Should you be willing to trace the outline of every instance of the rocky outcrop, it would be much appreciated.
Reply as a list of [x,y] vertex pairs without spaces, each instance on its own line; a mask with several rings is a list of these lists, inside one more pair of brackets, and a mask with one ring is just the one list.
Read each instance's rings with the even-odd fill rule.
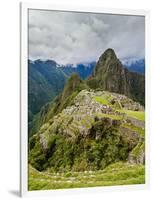
[[129,121],[129,123],[130,123],[137,127],[141,127],[143,130],[145,127],[145,122],[132,117],[127,117],[127,121]]
[[107,91],[119,93],[124,94],[129,97],[139,102],[144,105],[145,93],[145,80],[144,75],[139,74],[134,72],[129,72],[128,69],[124,68],[122,64],[118,58],[117,57],[113,49],[107,49],[100,57],[97,63],[93,73],[91,77],[87,80],[88,85],[92,88],[100,88]]

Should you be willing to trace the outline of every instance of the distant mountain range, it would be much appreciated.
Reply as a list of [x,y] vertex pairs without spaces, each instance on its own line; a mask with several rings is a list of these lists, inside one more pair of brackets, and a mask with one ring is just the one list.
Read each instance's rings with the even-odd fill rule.
[[136,72],[143,74],[145,74],[145,59],[138,59],[140,60],[131,61],[127,61],[123,62],[124,68],[125,66],[128,70],[129,68],[129,71]]
[[60,67],[64,73],[68,75],[69,76],[73,73],[77,73],[81,79],[85,79],[92,74],[92,72],[96,64],[95,60],[94,62],[86,63],[79,63],[75,65],[71,64],[65,65]]

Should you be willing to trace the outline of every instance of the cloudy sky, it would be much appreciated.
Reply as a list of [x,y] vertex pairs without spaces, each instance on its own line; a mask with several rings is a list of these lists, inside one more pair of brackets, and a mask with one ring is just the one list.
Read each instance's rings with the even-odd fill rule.
[[134,60],[144,58],[145,54],[145,21],[144,17],[140,16],[129,16],[121,15],[101,14],[81,13],[63,12],[55,11],[37,10],[29,10],[29,58],[33,60],[38,59],[46,60],[47,59],[52,59],[61,64],[73,64],[87,62],[96,61],[104,51],[108,48],[113,48],[115,51],[119,59],[123,61],[128,60]]

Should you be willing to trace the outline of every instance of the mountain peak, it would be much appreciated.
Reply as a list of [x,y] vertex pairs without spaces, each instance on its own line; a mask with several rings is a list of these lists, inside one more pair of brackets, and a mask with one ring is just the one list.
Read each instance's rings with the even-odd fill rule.
[[73,73],[69,79],[68,80],[64,88],[62,95],[62,99],[68,98],[66,97],[69,96],[75,89],[80,83],[81,81],[79,75],[77,73]]
[[100,56],[100,57],[96,65],[95,70],[93,75],[96,76],[105,75],[103,74],[110,73],[112,70],[113,74],[115,71],[115,73],[120,70],[121,70],[122,66],[122,65],[118,59],[113,49],[109,48]]
[[[124,67],[120,61],[117,57],[113,49],[109,48],[101,55],[97,63],[93,73],[92,77],[89,78],[88,83],[89,87],[94,88],[92,89],[100,88],[107,91],[123,94],[137,101],[138,101],[144,105],[144,76],[140,76],[142,75],[136,73],[130,72],[124,68]],[[139,93],[137,91],[141,90]],[[141,89],[139,89],[140,87],[141,85]]]
[[114,61],[118,61],[118,59],[116,55],[114,50],[110,48],[108,48],[108,49],[104,51],[104,52],[99,58],[98,63],[100,63],[102,67],[103,65],[104,67],[107,66],[110,62]]
[[117,58],[117,57],[114,50],[112,48],[108,48],[101,56],[100,59],[103,58],[111,58],[109,59]]

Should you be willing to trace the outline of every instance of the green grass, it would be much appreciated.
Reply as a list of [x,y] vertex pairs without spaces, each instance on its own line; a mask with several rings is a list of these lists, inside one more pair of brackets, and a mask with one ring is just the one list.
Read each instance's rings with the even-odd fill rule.
[[143,111],[136,111],[128,110],[122,109],[124,110],[117,110],[120,112],[128,114],[127,115],[127,116],[143,121],[145,121],[145,112]]
[[139,156],[141,152],[145,150],[145,142],[139,142],[137,146],[132,150],[131,155],[135,156],[133,157],[138,157]]
[[[106,95],[100,96],[96,96],[95,95],[94,100],[97,102],[102,104],[112,106],[110,107],[115,108],[115,112],[116,110],[122,113],[128,114],[126,115],[129,117],[130,117],[143,121],[145,121],[145,112],[143,111],[137,111],[122,109],[121,103],[119,102],[116,103],[116,105],[111,105],[111,102],[110,104],[111,97],[110,96],[105,94]],[[112,118],[112,116],[110,115],[106,116]],[[113,118],[115,118],[114,116]],[[119,119],[119,116],[118,117]]]
[[72,188],[90,187],[99,186],[110,186],[119,185],[140,184],[144,184],[145,182],[145,169],[143,165],[131,165],[127,163],[119,162],[118,163],[112,164],[103,170],[94,171],[76,172],[59,173],[39,172],[30,166],[29,167],[29,175],[28,186],[29,190],[44,190],[53,189]]
[[110,105],[109,101],[107,97],[108,96],[103,95],[105,96],[95,96],[94,99],[96,102],[106,105]]
[[101,117],[105,117],[110,118],[114,120],[122,120],[123,118],[123,116],[119,115],[115,115],[102,113],[95,113],[96,116]]

